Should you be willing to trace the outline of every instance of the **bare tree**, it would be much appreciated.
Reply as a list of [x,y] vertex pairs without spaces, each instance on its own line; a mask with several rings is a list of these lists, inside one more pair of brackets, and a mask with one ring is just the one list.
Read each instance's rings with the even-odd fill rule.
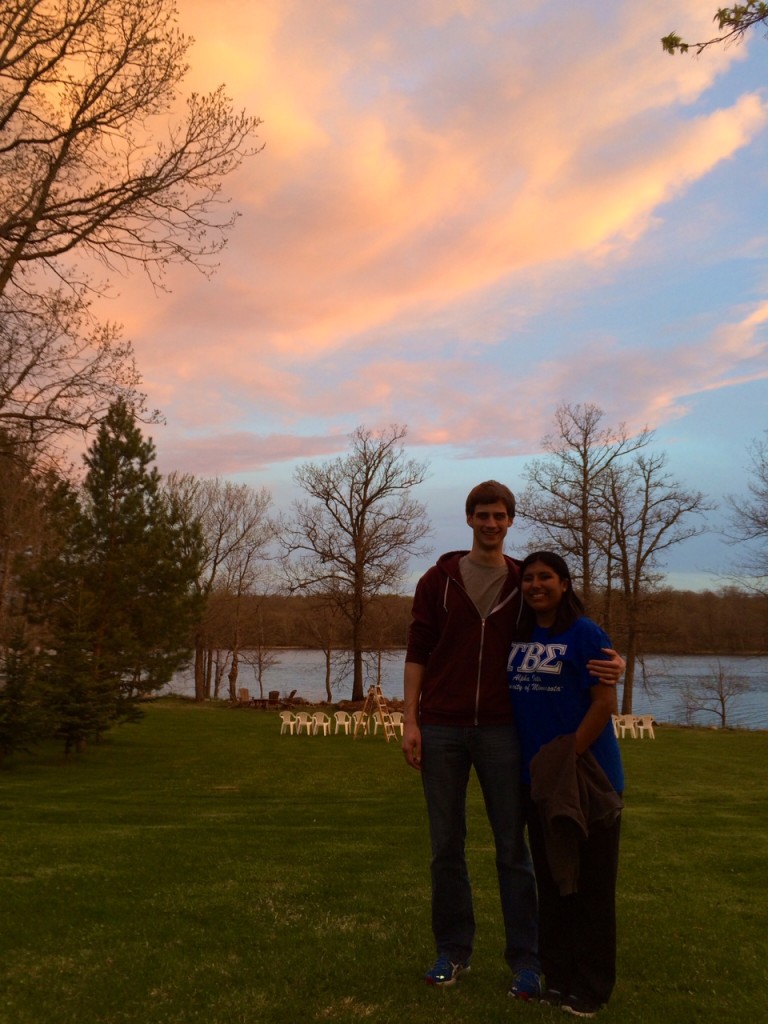
[[737,698],[751,690],[749,681],[728,671],[718,659],[710,668],[710,677],[696,681],[688,680],[681,691],[681,703],[688,723],[692,724],[694,716],[697,712],[704,712],[716,715],[723,729],[727,727],[727,717],[733,703]]
[[[237,700],[237,686],[240,662],[243,658],[244,632],[246,614],[245,599],[254,595],[258,586],[262,596],[266,587],[266,575],[264,558],[265,548],[274,536],[274,523],[263,515],[267,508],[257,494],[245,492],[246,500],[240,505],[241,513],[237,522],[243,542],[237,551],[224,562],[222,577],[217,586],[217,592],[226,596],[228,645],[231,652],[231,661],[228,677],[230,700]],[[259,669],[258,676],[260,686],[269,658],[264,644],[263,626],[259,620],[249,631],[249,646],[255,639],[256,665]],[[255,664],[249,658],[248,663]]]
[[764,437],[755,438],[748,447],[751,462],[750,469],[751,476],[748,483],[749,498],[729,496],[727,501],[731,511],[731,523],[729,538],[732,543],[739,545],[738,580],[740,584],[768,596],[768,430]]
[[208,681],[209,685],[208,695],[217,701],[220,698],[224,676],[231,663],[231,653],[230,649],[211,646],[209,650],[209,660],[211,668]]
[[136,262],[146,269],[161,268],[169,261],[198,264],[219,251],[234,217],[221,209],[221,180],[239,165],[259,121],[235,111],[221,89],[207,95],[189,94],[185,113],[176,113],[191,40],[178,31],[175,0],[5,0],[0,15],[0,295],[14,281],[25,291],[31,270],[37,265],[61,276],[60,258],[79,248],[91,251],[109,268]]
[[331,702],[333,697],[334,676],[337,685],[350,673],[349,647],[346,637],[349,624],[347,618],[340,611],[338,602],[321,595],[312,599],[303,618],[307,630],[315,648],[322,652],[324,659],[324,682],[327,701]]
[[106,287],[79,270],[72,261],[78,254],[93,257],[107,272],[140,265],[158,285],[168,263],[177,262],[211,270],[235,217],[221,194],[222,181],[251,152],[258,119],[236,112],[221,88],[208,95],[190,94],[183,105],[181,92],[191,40],[178,31],[175,0],[6,0],[0,7],[0,417],[38,442],[59,431],[90,427],[116,398],[124,398],[135,410],[144,410],[131,350],[114,326],[95,327],[88,298]]
[[[197,582],[198,589],[207,599],[214,595],[227,599],[228,610],[223,624],[221,620],[222,600],[218,602],[216,613],[218,617],[217,633],[225,632],[230,655],[229,670],[230,693],[236,693],[238,659],[242,640],[241,617],[243,598],[259,588],[263,591],[267,585],[265,559],[269,545],[275,536],[276,525],[269,515],[271,496],[266,489],[256,490],[244,484],[236,484],[218,479],[199,479],[192,476],[173,473],[167,478],[165,486],[186,510],[189,517],[198,519],[202,526],[205,547],[203,566]],[[210,696],[211,658],[210,623],[207,629],[205,617],[198,627],[195,646],[195,692],[197,701]]]
[[264,677],[267,670],[280,662],[277,653],[269,647],[266,641],[261,605],[260,601],[256,610],[255,622],[250,621],[248,633],[249,639],[247,651],[240,651],[240,660],[251,666],[255,678],[258,685],[260,698],[264,699]]
[[699,516],[711,508],[701,492],[687,489],[672,478],[666,469],[667,457],[662,453],[644,452],[627,463],[613,463],[597,481],[592,497],[592,506],[608,525],[605,531],[607,563],[611,566],[610,587],[617,580],[621,594],[625,621],[625,652],[626,666],[622,699],[622,714],[631,714],[632,710],[636,661],[643,651],[640,642],[646,606],[663,577],[659,571],[661,557],[668,549],[704,532],[704,525],[689,522],[692,515]]
[[536,544],[548,544],[577,560],[576,573],[587,609],[591,603],[594,586],[604,582],[609,572],[605,554],[611,550],[606,537],[607,524],[603,515],[596,510],[593,497],[600,479],[611,466],[628,455],[645,447],[651,439],[651,433],[646,428],[636,436],[629,436],[623,423],[616,429],[601,426],[604,412],[593,404],[561,404],[555,411],[556,431],[543,439],[542,446],[548,456],[534,460],[525,467],[527,487],[519,502],[518,515],[536,525]]
[[410,557],[426,553],[422,542],[430,532],[424,506],[410,497],[411,490],[425,479],[427,465],[407,458],[402,444],[408,428],[395,425],[376,433],[360,425],[350,436],[350,454],[322,464],[305,463],[296,470],[295,480],[310,498],[295,502],[293,520],[284,526],[284,568],[289,588],[322,595],[335,604],[349,622],[353,655],[353,700],[363,700],[363,658],[366,615],[372,596],[395,591],[403,580]]
[[575,576],[580,584],[588,613],[602,599],[601,617],[609,633],[613,631],[614,593],[617,589],[624,617],[626,667],[622,711],[631,714],[636,660],[643,653],[640,641],[647,604],[661,580],[659,559],[668,548],[702,532],[702,526],[690,524],[689,517],[710,509],[700,492],[687,490],[666,473],[666,455],[646,451],[654,436],[647,428],[632,438],[621,424],[617,430],[600,426],[604,412],[593,405],[561,405],[556,412],[557,431],[543,440],[548,457],[536,459],[526,469],[527,488],[521,500],[521,515],[536,524],[535,544],[546,544],[576,559]]
[[0,296],[0,421],[11,434],[18,448],[22,444],[38,451],[47,451],[51,440],[71,430],[88,430],[102,419],[113,402],[121,397],[136,410],[144,410],[145,397],[139,390],[140,378],[135,366],[131,345],[120,338],[119,330],[113,325],[97,325],[90,322],[87,303],[58,289],[38,296]]
[[[378,599],[372,602],[366,633],[366,649],[364,657],[368,677],[373,679],[378,687],[382,684],[384,664],[402,655],[401,650],[393,650],[393,636],[397,636],[401,618],[397,613],[398,609],[390,601]],[[407,637],[407,626],[399,631],[399,643],[404,644]]]

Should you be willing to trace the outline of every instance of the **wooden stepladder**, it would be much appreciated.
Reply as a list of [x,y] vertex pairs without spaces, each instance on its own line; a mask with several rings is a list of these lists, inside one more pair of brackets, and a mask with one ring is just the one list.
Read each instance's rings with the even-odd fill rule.
[[353,737],[357,737],[358,731],[367,729],[366,723],[374,721],[377,716],[383,728],[387,743],[392,738],[396,738],[396,732],[395,727],[391,720],[389,709],[386,700],[383,695],[379,683],[370,686],[361,715],[359,716],[355,726]]

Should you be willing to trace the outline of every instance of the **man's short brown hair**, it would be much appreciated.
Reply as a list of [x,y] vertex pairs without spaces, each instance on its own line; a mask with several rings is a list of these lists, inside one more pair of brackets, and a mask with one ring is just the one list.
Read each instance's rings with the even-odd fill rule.
[[508,487],[494,480],[488,480],[473,487],[466,499],[466,513],[468,517],[473,515],[477,505],[484,504],[493,504],[500,501],[506,506],[509,517],[514,519],[515,511],[515,496]]

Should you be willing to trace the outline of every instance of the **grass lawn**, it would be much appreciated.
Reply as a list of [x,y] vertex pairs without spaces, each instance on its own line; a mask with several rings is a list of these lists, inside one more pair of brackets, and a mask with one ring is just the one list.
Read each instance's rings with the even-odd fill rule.
[[[430,990],[420,979],[433,957],[429,919],[428,842],[420,781],[405,765],[397,746],[378,737],[281,737],[276,714],[172,701],[153,703],[141,725],[123,727],[78,759],[64,762],[59,746],[17,758],[0,770],[0,908],[0,1024],[287,1024],[319,1022],[479,1024],[566,1019],[560,1010],[509,1001],[491,837],[475,783],[471,790],[468,854],[475,888],[478,932],[472,972],[450,990]],[[656,740],[622,740],[627,784],[619,891],[619,980],[611,1005],[598,1019],[608,1022],[755,1022],[768,1019],[768,870],[768,734],[659,728]]]

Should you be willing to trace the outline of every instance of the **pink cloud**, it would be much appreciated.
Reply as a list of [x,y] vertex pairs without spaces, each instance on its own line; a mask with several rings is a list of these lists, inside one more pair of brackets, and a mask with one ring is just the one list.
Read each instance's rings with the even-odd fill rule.
[[[209,282],[185,271],[170,273],[171,294],[156,296],[139,280],[125,281],[116,310],[135,346],[154,403],[163,407],[173,427],[163,441],[164,456],[238,469],[333,450],[342,422],[408,422],[418,443],[455,445],[480,452],[495,444],[508,453],[532,448],[545,430],[555,402],[576,395],[640,424],[681,415],[686,394],[727,381],[728,363],[713,336],[698,355],[692,346],[675,345],[663,359],[613,338],[608,367],[605,338],[593,347],[574,340],[567,354],[539,350],[532,325],[549,304],[568,304],[588,277],[631,257],[635,245],[686,190],[746,148],[766,126],[764,100],[750,92],[712,108],[694,105],[743,51],[721,49],[705,61],[666,57],[658,37],[675,26],[692,38],[712,28],[699,0],[558,6],[491,0],[415,0],[410,4],[321,0],[297,6],[270,0],[251,8],[231,0],[182,6],[182,24],[199,39],[192,53],[192,85],[210,88],[224,79],[236,102],[263,116],[265,149],[231,181],[242,215],[216,277]],[[733,374],[760,372],[734,338],[755,337],[758,324],[729,329]],[[508,288],[518,297],[513,308],[499,298]],[[318,429],[322,441],[302,438],[303,430]]]
[[164,472],[176,470],[206,477],[250,473],[278,463],[344,452],[348,446],[348,434],[306,437],[285,434],[261,436],[247,432],[214,434],[195,440],[177,434],[161,440],[157,428],[154,439],[162,443],[161,465]]

